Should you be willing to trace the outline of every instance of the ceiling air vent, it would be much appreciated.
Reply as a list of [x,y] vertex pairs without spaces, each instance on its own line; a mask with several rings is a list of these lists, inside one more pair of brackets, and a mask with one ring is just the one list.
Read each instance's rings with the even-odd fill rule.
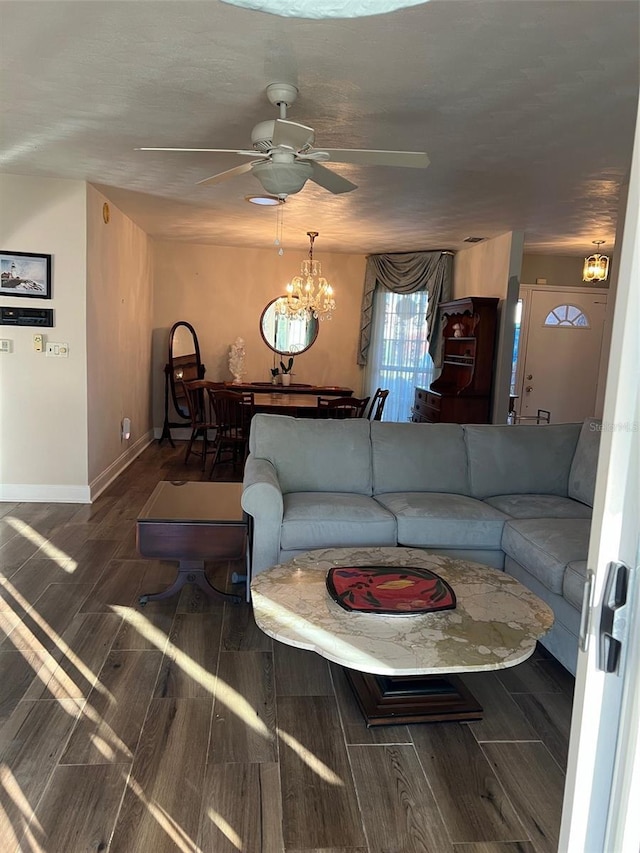
[[464,242],[475,243],[481,242],[482,241],[487,238],[479,237],[469,237],[464,239]]

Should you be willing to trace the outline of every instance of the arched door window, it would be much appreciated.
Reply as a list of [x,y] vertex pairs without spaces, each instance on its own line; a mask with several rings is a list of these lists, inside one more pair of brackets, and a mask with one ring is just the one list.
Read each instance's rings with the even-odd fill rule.
[[585,328],[590,328],[590,323],[588,318],[584,312],[577,306],[570,304],[563,304],[557,306],[550,311],[545,320],[544,327],[562,327]]

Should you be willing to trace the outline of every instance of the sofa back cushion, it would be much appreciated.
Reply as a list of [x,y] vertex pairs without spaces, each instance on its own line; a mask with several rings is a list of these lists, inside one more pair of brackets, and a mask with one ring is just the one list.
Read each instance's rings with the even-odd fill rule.
[[569,473],[577,443],[581,425],[571,423],[546,425],[464,425],[464,432],[468,455],[471,495],[481,499],[496,495],[519,494],[542,494],[568,496]]
[[299,419],[278,415],[256,414],[251,421],[249,450],[255,457],[266,459],[275,466],[282,493],[313,491],[318,492],[350,492],[371,495],[372,485],[371,461],[370,426],[368,419],[329,420]]
[[455,494],[469,494],[466,451],[462,426],[455,424],[420,424],[375,422],[371,422],[371,434],[373,465],[373,494],[400,492],[439,492]]
[[571,467],[569,476],[568,493],[570,497],[592,507],[594,498],[595,484],[602,422],[594,418],[588,418],[583,423]]

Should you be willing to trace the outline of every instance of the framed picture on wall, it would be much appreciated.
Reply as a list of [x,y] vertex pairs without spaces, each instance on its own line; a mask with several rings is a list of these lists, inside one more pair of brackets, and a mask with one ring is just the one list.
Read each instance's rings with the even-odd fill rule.
[[4,251],[0,251],[0,296],[21,297],[31,297],[47,299],[51,299],[51,255]]

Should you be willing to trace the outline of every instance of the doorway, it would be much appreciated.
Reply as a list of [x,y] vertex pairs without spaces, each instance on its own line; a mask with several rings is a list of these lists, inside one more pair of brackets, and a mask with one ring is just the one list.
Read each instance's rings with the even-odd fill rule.
[[519,352],[515,387],[517,420],[536,423],[539,410],[549,412],[551,423],[579,422],[595,414],[596,395],[608,291],[604,289],[535,287],[525,285],[519,290],[523,308],[519,341]]

